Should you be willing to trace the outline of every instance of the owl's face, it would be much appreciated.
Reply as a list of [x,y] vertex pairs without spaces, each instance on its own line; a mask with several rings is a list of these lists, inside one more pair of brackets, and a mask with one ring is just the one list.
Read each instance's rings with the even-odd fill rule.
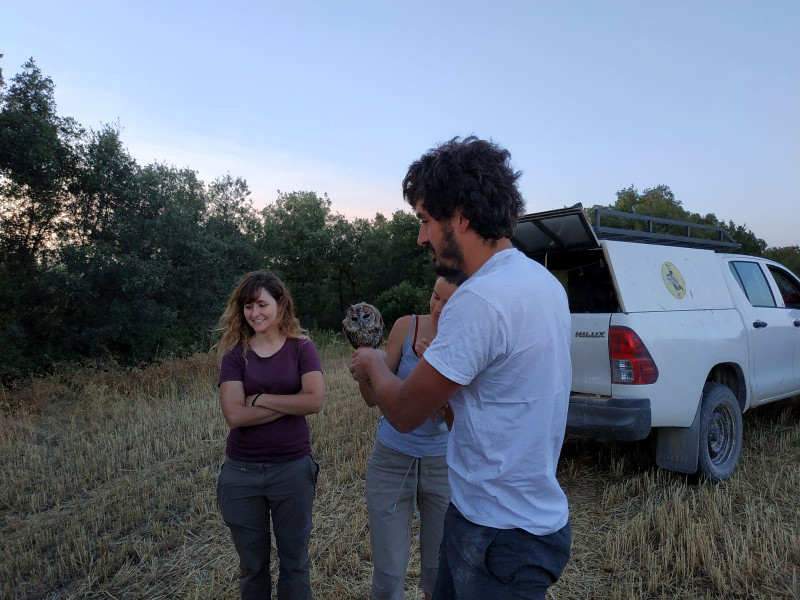
[[381,318],[374,307],[366,303],[362,302],[357,304],[350,306],[347,311],[343,324],[346,329],[353,330],[364,328],[371,328],[375,327],[376,321],[376,317]]

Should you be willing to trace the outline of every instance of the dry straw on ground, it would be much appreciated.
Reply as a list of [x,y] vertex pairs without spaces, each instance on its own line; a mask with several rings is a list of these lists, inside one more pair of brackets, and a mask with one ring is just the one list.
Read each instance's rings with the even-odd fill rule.
[[[34,381],[22,388],[0,394],[0,598],[230,599],[237,598],[237,558],[215,504],[215,479],[223,457],[226,428],[217,404],[214,358],[198,356],[131,373],[84,372]],[[565,443],[558,475],[570,499],[574,537],[573,556],[560,582],[548,594],[553,599],[800,599],[800,405],[796,398],[745,415],[746,446],[733,479],[720,485],[697,484],[680,475],[656,469],[651,463],[648,444],[611,444],[570,438]],[[348,351],[343,345],[322,348],[328,401],[322,414],[310,417],[314,454],[321,466],[310,547],[314,598],[325,600],[368,599],[371,571],[368,524],[364,500],[365,465],[373,442],[378,413],[365,407],[346,369]],[[422,598],[415,584],[418,573],[413,556],[406,585],[406,598]]]

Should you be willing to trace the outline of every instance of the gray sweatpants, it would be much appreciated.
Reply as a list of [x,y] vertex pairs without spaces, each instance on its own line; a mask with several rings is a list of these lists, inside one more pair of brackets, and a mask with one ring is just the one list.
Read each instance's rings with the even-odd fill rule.
[[312,505],[319,468],[311,455],[299,459],[282,463],[250,463],[226,459],[219,476],[217,487],[217,497],[223,518],[230,530],[240,561],[240,591],[242,600],[264,600],[271,597],[270,555],[270,516],[272,521],[279,561],[279,573],[277,591],[279,600],[311,600],[308,547],[312,526]]
[[445,456],[415,458],[391,449],[376,441],[367,465],[366,484],[366,496],[369,518],[373,565],[372,600],[403,600],[405,576],[409,561],[411,526],[415,505],[420,509],[420,547],[421,561],[419,586],[424,593],[432,593],[437,575],[444,516],[450,500],[450,490]]

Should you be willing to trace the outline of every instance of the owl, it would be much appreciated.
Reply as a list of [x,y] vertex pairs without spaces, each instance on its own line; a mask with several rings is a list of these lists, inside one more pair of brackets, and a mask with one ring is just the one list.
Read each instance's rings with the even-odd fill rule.
[[365,347],[378,348],[381,343],[384,325],[382,317],[377,308],[363,301],[349,307],[343,322],[343,332],[354,348]]

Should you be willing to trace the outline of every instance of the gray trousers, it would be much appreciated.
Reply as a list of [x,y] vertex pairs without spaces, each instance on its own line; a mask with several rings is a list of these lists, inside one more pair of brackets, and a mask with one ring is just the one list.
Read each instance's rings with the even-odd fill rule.
[[415,506],[420,509],[420,549],[421,559],[419,587],[427,594],[433,593],[439,562],[439,552],[445,513],[450,500],[450,491],[445,456],[415,458],[391,449],[376,441],[367,465],[366,482],[366,496],[369,518],[373,565],[372,600],[403,600],[405,576],[409,561],[412,519]]
[[312,528],[312,505],[319,465],[309,456],[283,463],[250,463],[226,459],[220,472],[217,487],[217,498],[224,521],[229,527],[240,561],[240,591],[242,600],[263,600],[271,598],[270,551],[270,515],[280,564],[277,590],[278,600],[311,600],[308,545]]

